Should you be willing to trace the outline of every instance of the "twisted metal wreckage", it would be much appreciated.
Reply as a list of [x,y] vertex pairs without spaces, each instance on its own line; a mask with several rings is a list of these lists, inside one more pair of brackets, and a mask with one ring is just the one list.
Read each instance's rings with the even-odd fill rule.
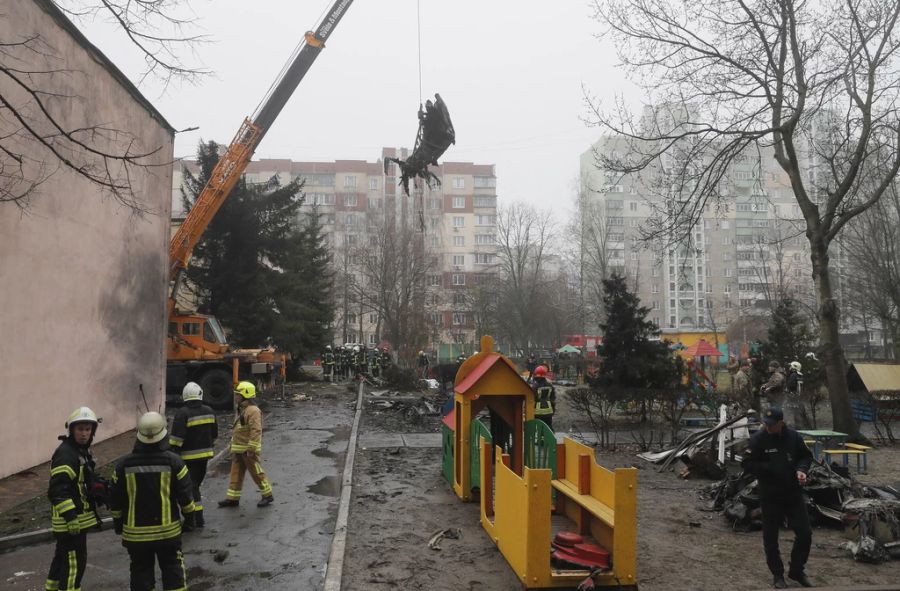
[[[900,490],[890,485],[866,485],[854,479],[848,469],[816,460],[811,466],[805,488],[808,511],[813,522],[841,526],[855,538],[843,544],[856,561],[876,563],[900,557]],[[717,459],[720,444],[729,450],[737,463],[748,440],[746,426],[748,415],[741,415],[690,435],[674,448],[658,452],[637,454],[643,459],[659,465],[660,471],[672,468],[677,460],[686,465],[680,475],[699,474],[722,479],[703,488],[700,494],[707,502],[703,510],[721,512],[737,532],[762,528],[761,514],[756,477],[743,471],[728,475],[728,465]],[[719,437],[723,433],[733,433],[734,437]]]

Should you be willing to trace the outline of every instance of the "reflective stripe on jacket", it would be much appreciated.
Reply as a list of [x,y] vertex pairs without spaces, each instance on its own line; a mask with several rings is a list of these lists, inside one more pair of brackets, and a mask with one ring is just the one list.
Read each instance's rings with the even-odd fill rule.
[[174,417],[171,431],[169,437],[169,445],[180,455],[183,460],[193,460],[213,457],[213,444],[218,435],[218,428],[215,415],[211,408],[198,401],[188,401],[183,407],[179,408]]
[[239,406],[237,419],[234,421],[231,444],[231,453],[243,453],[250,450],[260,453],[261,449],[262,427],[262,414],[259,408],[253,402],[245,401]]
[[545,380],[543,384],[538,384],[535,390],[535,415],[542,416],[550,415],[554,414],[555,392],[555,388]]
[[54,533],[68,533],[67,522],[78,520],[81,530],[98,524],[93,505],[88,496],[88,485],[93,477],[94,462],[89,451],[77,445],[71,438],[67,437],[60,444],[52,456],[48,496],[52,508],[51,528]]
[[191,482],[185,463],[174,453],[164,448],[164,444],[145,444],[138,442],[133,452],[120,461],[113,476],[110,506],[113,517],[121,527],[123,544],[127,545],[178,539],[181,534],[180,513],[190,513],[195,510]]

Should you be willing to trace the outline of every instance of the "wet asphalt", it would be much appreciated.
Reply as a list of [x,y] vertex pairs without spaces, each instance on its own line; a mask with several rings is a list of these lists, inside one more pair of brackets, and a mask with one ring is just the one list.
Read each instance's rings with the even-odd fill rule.
[[[341,475],[353,419],[355,395],[348,393],[335,400],[315,397],[310,401],[270,402],[265,410],[262,462],[272,484],[275,503],[268,508],[256,508],[259,495],[249,475],[245,477],[243,498],[239,508],[219,509],[216,501],[224,498],[228,483],[229,461],[221,462],[206,478],[202,490],[206,529],[184,534],[183,545],[189,588],[193,591],[260,591],[280,589],[315,590],[322,588],[338,509]],[[129,587],[129,560],[125,549],[112,531],[92,532],[88,537],[88,564],[81,588],[86,591],[120,591]],[[0,555],[0,589],[15,591],[42,591],[53,549],[52,542],[22,548]]]

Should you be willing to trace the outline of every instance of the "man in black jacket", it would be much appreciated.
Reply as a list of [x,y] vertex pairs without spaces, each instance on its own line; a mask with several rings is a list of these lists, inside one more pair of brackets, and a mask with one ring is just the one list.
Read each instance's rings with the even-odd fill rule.
[[139,419],[137,430],[137,442],[132,453],[120,460],[114,474],[110,502],[116,533],[120,534],[131,559],[130,576],[130,591],[152,591],[155,587],[155,562],[159,562],[162,578],[162,589],[166,591],[183,591],[186,587],[184,563],[181,548],[181,529],[180,512],[187,514],[193,512],[192,486],[188,470],[181,458],[168,449],[166,421],[158,412],[147,412]]
[[88,529],[97,525],[97,515],[92,494],[95,480],[94,471],[94,461],[89,450],[99,422],[95,413],[88,407],[80,407],[71,413],[65,425],[68,431],[67,436],[60,436],[61,442],[52,457],[48,495],[52,508],[51,528],[57,543],[44,589],[50,591],[79,590],[86,566],[86,533]]
[[188,531],[205,526],[200,489],[206,474],[208,461],[214,454],[213,446],[219,432],[214,412],[209,406],[202,404],[203,390],[196,382],[188,382],[183,389],[183,400],[185,404],[175,412],[169,442],[172,450],[178,453],[187,466],[193,488],[193,497],[196,511],[185,515],[183,530]]
[[799,433],[785,425],[782,410],[777,407],[771,407],[763,413],[763,427],[751,437],[742,465],[746,471],[756,475],[763,520],[763,539],[767,564],[774,577],[774,588],[786,588],[783,563],[780,555],[778,543],[779,530],[786,516],[795,534],[788,576],[804,587],[813,587],[804,571],[811,545],[811,529],[802,487],[806,484],[808,471],[812,461],[812,455]]

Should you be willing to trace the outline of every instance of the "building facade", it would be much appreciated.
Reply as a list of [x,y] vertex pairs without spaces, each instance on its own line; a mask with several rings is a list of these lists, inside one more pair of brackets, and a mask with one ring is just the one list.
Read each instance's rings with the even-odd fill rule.
[[[419,181],[410,184],[410,196],[398,185],[399,171],[395,163],[384,164],[386,157],[406,158],[409,150],[385,147],[377,161],[339,160],[328,162],[304,162],[285,159],[262,159],[250,162],[244,175],[249,182],[264,182],[276,175],[283,184],[298,177],[304,181],[305,202],[302,216],[317,211],[324,226],[335,275],[335,303],[334,344],[357,343],[375,346],[388,339],[384,315],[367,295],[366,289],[377,290],[383,277],[372,276],[372,257],[383,257],[389,266],[392,253],[385,250],[385,233],[407,234],[403,246],[416,252],[421,260],[411,272],[419,283],[413,304],[427,342],[426,347],[444,357],[477,343],[476,324],[470,304],[471,290],[481,283],[485,275],[494,273],[496,254],[497,179],[494,165],[452,162],[429,168],[442,182],[432,188]],[[173,183],[173,200],[180,206],[181,169],[177,165]],[[183,159],[181,165],[196,173],[196,162]]]
[[[9,452],[0,459],[0,478],[50,460],[70,411],[89,405],[103,420],[96,442],[133,429],[141,410],[160,407],[164,403],[167,263],[174,130],[107,57],[91,44],[50,0],[25,0],[4,3],[0,24],[4,65],[34,74],[24,76],[36,94],[26,93],[8,77],[0,78],[0,90],[7,116],[14,108],[47,143],[37,141],[11,116],[1,117],[0,188],[6,197],[34,179],[38,181],[25,202],[0,201],[0,258],[1,360],[0,376],[12,404],[0,432],[0,445]],[[92,148],[108,154],[153,153],[129,166],[68,143],[56,129],[66,130]],[[121,187],[117,196],[86,177],[106,169]],[[62,165],[58,154],[63,154],[73,166]],[[21,168],[11,159],[13,154],[21,156]]]

